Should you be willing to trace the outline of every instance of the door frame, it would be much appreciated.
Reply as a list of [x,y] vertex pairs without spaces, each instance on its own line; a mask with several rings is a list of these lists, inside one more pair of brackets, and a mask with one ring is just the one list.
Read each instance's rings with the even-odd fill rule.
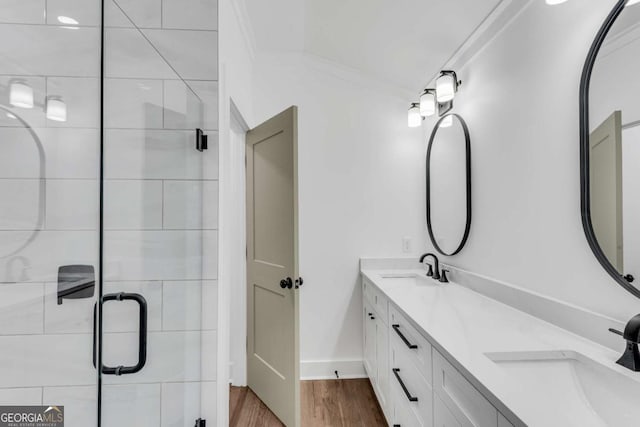
[[[220,121],[219,148],[219,201],[220,199],[218,234],[219,241],[218,264],[218,301],[217,390],[217,425],[225,426],[229,424],[229,392],[231,352],[231,332],[238,330],[232,327],[230,306],[232,294],[231,283],[232,277],[246,277],[246,262],[241,263],[235,262],[227,255],[227,249],[234,246],[238,238],[232,231],[227,232],[227,228],[236,229],[239,223],[241,231],[239,244],[246,248],[246,237],[245,201],[246,187],[244,183],[244,173],[245,169],[244,158],[240,159],[234,158],[231,148],[231,140],[232,126],[246,133],[250,128],[243,114],[231,96],[227,94],[226,85],[221,84],[219,101]],[[236,206],[228,206],[229,192],[238,186],[242,188],[241,200],[243,213],[236,212]],[[246,345],[239,349],[240,359],[244,358],[244,382],[246,386]],[[245,324],[240,326],[242,335],[246,338],[246,303],[243,316]],[[242,171],[242,182],[237,181],[238,174],[233,174],[239,167]],[[221,65],[220,72],[220,81],[224,81],[225,67]],[[246,302],[246,286],[242,286],[243,297]],[[243,138],[242,151],[246,147]]]

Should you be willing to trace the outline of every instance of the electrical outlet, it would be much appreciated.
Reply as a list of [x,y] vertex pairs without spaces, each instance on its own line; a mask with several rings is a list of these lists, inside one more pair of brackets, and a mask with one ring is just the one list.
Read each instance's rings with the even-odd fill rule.
[[404,253],[411,253],[411,238],[409,237],[404,237],[402,240],[402,249]]

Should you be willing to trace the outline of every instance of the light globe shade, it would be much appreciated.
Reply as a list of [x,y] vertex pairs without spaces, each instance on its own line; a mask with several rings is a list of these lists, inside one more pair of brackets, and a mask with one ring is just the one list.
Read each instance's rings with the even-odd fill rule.
[[440,76],[436,81],[436,87],[437,101],[441,103],[449,102],[454,99],[456,87],[455,75],[447,73]]
[[442,120],[439,126],[443,128],[447,128],[452,126],[453,124],[453,116],[451,115],[446,115]]
[[420,114],[424,117],[428,117],[434,115],[436,110],[436,103],[434,91],[426,91],[421,95],[420,100]]
[[46,115],[47,119],[54,121],[63,122],[67,122],[67,107],[65,102],[60,98],[55,97],[51,97],[47,99],[46,106]]
[[421,126],[422,121],[422,117],[420,113],[419,103],[412,103],[411,106],[408,111],[408,126],[412,128],[418,127]]
[[31,109],[34,105],[34,93],[33,88],[23,81],[13,81],[10,85],[10,92],[9,101],[12,106],[17,107]]

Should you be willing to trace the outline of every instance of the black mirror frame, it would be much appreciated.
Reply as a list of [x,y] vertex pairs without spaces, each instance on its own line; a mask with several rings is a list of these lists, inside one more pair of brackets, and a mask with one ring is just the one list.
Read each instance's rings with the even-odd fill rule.
[[[429,140],[426,158],[426,213],[427,229],[431,242],[436,250],[441,254],[447,256],[452,256],[457,254],[464,248],[470,232],[472,214],[471,185],[471,159],[470,136],[468,128],[463,118],[457,114],[451,113],[442,116],[436,124],[432,132]],[[457,118],[461,124],[465,135],[466,169],[466,221],[464,234],[458,247],[452,253],[447,253],[440,248],[435,239],[431,222],[431,186],[430,169],[431,153],[434,140],[441,123],[445,118],[450,116]]]
[[580,178],[581,200],[581,214],[584,231],[589,245],[595,256],[603,267],[616,282],[633,295],[640,298],[640,290],[629,283],[623,276],[610,262],[602,250],[595,235],[591,218],[590,205],[591,201],[590,197],[589,158],[589,94],[592,71],[598,54],[606,37],[616,20],[624,9],[628,0],[619,0],[607,17],[597,34],[590,48],[581,76],[579,105],[580,111]]

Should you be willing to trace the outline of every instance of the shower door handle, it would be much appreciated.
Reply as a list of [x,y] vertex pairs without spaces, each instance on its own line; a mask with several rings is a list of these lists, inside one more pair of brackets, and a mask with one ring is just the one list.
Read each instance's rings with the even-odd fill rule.
[[104,303],[110,301],[122,301],[131,300],[137,302],[139,306],[139,348],[138,363],[133,366],[120,366],[114,367],[102,366],[102,374],[121,376],[121,375],[137,373],[145,366],[147,355],[147,303],[145,299],[142,295],[135,293],[127,293],[121,292],[119,293],[107,294],[103,296],[102,301]]

